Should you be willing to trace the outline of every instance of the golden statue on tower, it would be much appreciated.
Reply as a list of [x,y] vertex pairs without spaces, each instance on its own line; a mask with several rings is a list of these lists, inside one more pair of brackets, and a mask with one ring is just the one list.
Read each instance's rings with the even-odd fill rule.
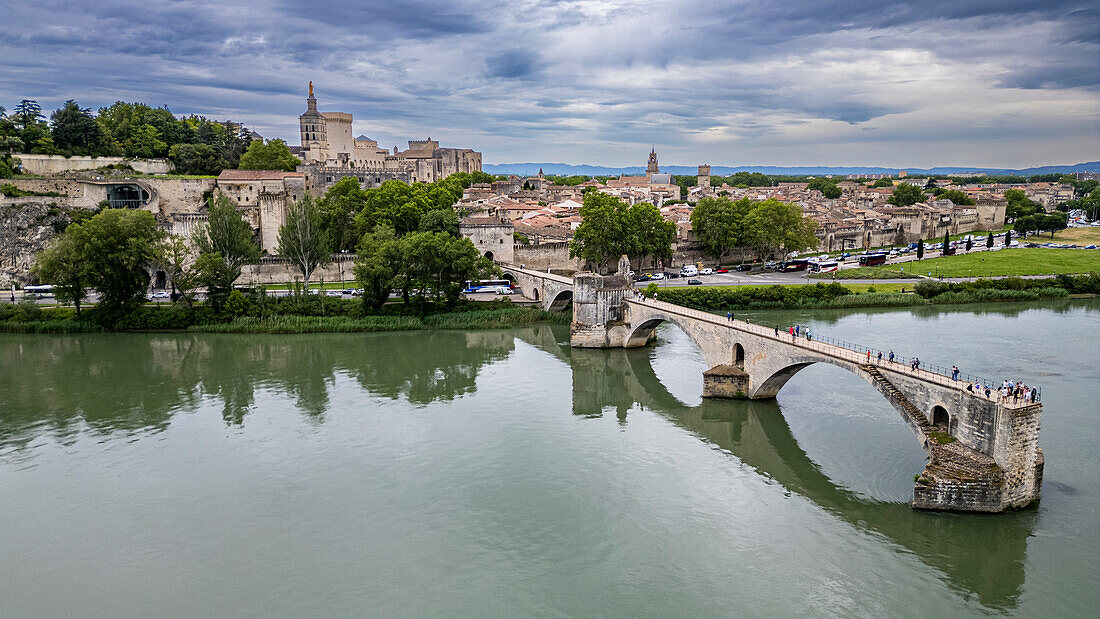
[[313,84],[312,80],[309,83],[309,97],[312,98],[314,97]]

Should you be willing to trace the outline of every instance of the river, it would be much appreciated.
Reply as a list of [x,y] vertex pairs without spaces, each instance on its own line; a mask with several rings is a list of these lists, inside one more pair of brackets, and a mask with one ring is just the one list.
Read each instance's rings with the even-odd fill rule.
[[611,616],[961,615],[1086,616],[1099,609],[1100,493],[1100,301],[916,309],[756,312],[753,319],[808,324],[814,332],[887,349],[994,378],[1012,377],[1043,386],[1044,489],[1039,507],[999,516],[913,512],[906,504],[924,454],[897,412],[867,383],[835,366],[811,366],[795,376],[772,402],[702,401],[702,354],[677,327],[662,326],[656,346],[633,350],[572,350],[566,327],[544,325],[514,330],[282,336],[183,334],[0,335],[0,616],[604,615]]

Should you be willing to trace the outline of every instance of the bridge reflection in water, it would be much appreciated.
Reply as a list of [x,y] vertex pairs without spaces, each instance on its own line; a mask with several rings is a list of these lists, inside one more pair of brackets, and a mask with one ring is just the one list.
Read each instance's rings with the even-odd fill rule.
[[981,515],[913,511],[907,503],[874,500],[834,483],[799,446],[776,401],[731,400],[703,398],[699,406],[687,406],[666,389],[652,368],[650,349],[615,349],[601,350],[569,348],[567,341],[556,347],[541,345],[571,364],[573,380],[573,414],[594,417],[614,413],[621,423],[626,423],[630,412],[640,406],[657,413],[704,441],[723,450],[791,492],[799,494],[857,529],[884,536],[942,573],[947,584],[967,597],[973,595],[988,609],[1009,610],[1017,606],[1025,579],[1027,540],[1032,534],[1037,516],[1035,509],[999,515],[994,519]]

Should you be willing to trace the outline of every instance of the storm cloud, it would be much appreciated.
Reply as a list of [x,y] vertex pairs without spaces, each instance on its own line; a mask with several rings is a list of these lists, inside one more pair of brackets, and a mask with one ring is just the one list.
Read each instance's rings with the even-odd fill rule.
[[881,1],[801,0],[724,2],[593,0],[290,2],[99,0],[94,3],[50,1],[7,3],[0,25],[0,104],[9,108],[22,98],[36,99],[49,111],[71,97],[93,109],[121,99],[169,106],[177,114],[200,114],[243,122],[266,136],[297,142],[297,115],[303,111],[307,82],[314,81],[321,109],[354,113],[356,134],[366,133],[386,147],[428,135],[447,144],[481,149],[486,162],[548,161],[640,166],[654,144],[663,163],[741,165],[1024,166],[1100,159],[1100,10],[1088,1]]

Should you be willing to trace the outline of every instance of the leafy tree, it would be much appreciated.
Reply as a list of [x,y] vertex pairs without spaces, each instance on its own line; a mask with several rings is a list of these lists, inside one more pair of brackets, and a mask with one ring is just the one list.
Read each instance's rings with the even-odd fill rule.
[[638,204],[631,206],[616,197],[600,192],[586,193],[580,211],[583,221],[574,234],[574,238],[570,245],[570,255],[592,261],[602,267],[608,260],[623,255],[640,258],[649,255],[665,258],[671,256],[671,244],[675,238],[675,224],[664,219],[657,208],[650,204]]
[[305,291],[308,292],[311,275],[316,268],[329,262],[331,255],[329,236],[322,223],[322,217],[316,201],[307,193],[303,198],[290,204],[286,210],[285,223],[279,228],[278,245],[279,255],[290,260],[297,270],[302,274]]
[[940,192],[937,197],[947,199],[956,205],[974,205],[975,203],[973,199],[963,191],[955,189],[948,189]]
[[63,235],[52,245],[38,254],[34,271],[43,283],[53,284],[55,297],[59,302],[74,305],[76,314],[80,315],[82,302],[86,297],[91,274],[89,270],[89,262],[85,256],[86,244],[82,242],[82,235],[75,233]]
[[765,258],[777,252],[782,255],[818,246],[819,241],[815,235],[816,223],[812,218],[804,217],[798,204],[781,202],[772,197],[756,204],[745,217],[745,224],[748,228],[752,246]]
[[882,178],[876,179],[872,186],[874,188],[894,187],[892,179],[888,178]]
[[191,239],[200,253],[196,266],[200,276],[200,282],[207,287],[209,297],[216,307],[220,307],[231,291],[234,283],[240,277],[243,263],[260,257],[260,250],[253,237],[253,230],[227,196],[219,194],[210,206],[206,223],[197,227]]
[[290,152],[289,148],[282,139],[272,139],[265,143],[259,140],[254,141],[248,146],[247,150],[240,158],[239,169],[280,170],[289,171],[294,171],[301,161]]
[[1056,232],[1065,229],[1068,224],[1068,216],[1064,213],[1056,212],[1045,215],[1042,215],[1041,225],[1041,229],[1050,232],[1052,240]]
[[987,237],[986,244],[987,249],[991,249],[994,245],[994,237],[992,232],[991,231]]
[[429,211],[420,219],[419,231],[424,232],[444,232],[456,238],[459,236],[459,227],[460,221],[457,212],[448,208]]
[[742,249],[742,262],[744,262],[744,249],[752,242],[743,218],[752,210],[752,202],[747,197],[734,202],[727,198],[702,198],[692,212],[691,221],[694,234],[703,245],[709,255],[718,259],[734,248]]
[[1004,244],[1005,248],[1011,247],[1010,246],[1012,238],[1012,230],[1007,230],[1005,233],[1005,239]]
[[892,195],[888,198],[887,202],[897,206],[908,206],[923,201],[924,195],[921,189],[915,185],[908,183],[901,183],[895,187]]
[[195,266],[190,264],[191,250],[186,240],[181,236],[170,235],[163,239],[155,246],[153,254],[153,263],[166,273],[166,277],[174,292],[178,293],[190,310],[193,304],[193,293],[200,283],[201,274]]
[[966,252],[970,252],[972,250],[973,246],[973,238],[968,238],[966,242]]
[[918,238],[916,250],[917,259],[919,260],[923,259],[924,253],[924,245],[923,240],[919,239]]
[[62,243],[71,250],[72,259],[84,260],[87,276],[86,280],[79,283],[96,289],[100,296],[99,306],[104,321],[113,321],[141,302],[149,278],[144,267],[151,262],[155,246],[164,235],[152,214],[146,210],[108,209],[97,214],[81,224],[70,225],[64,233]]
[[82,108],[73,100],[67,100],[63,106],[51,114],[52,136],[55,144],[63,153],[85,155],[100,155],[108,153],[107,138],[101,127],[91,115],[90,109]]
[[29,127],[37,124],[45,118],[42,113],[41,107],[36,101],[24,99],[19,102],[13,110],[11,118],[16,128],[20,130],[24,130]]
[[226,167],[226,163],[219,155],[217,151],[212,145],[200,144],[174,144],[169,149],[168,156],[175,166],[177,173],[191,175],[213,175],[218,173]]
[[357,256],[353,269],[355,277],[364,291],[363,296],[364,305],[370,310],[377,310],[388,300],[390,292],[393,287],[394,279],[403,262],[402,251],[392,228],[380,225],[373,231],[364,235],[356,249]]
[[1004,191],[1004,196],[1007,202],[1006,211],[1006,219],[1011,220],[1039,212],[1041,208],[1038,204],[1026,197],[1024,190],[1014,189]]
[[937,183],[935,178],[929,177],[924,187],[924,190],[927,191],[933,190],[937,188]]
[[950,247],[950,238],[949,233],[945,232],[945,235],[942,244],[942,252],[945,256],[948,252]]
[[1013,225],[1013,229],[1022,236],[1026,236],[1030,233],[1040,231],[1042,222],[1039,220],[1044,216],[1031,214],[1015,218]]
[[354,250],[359,239],[362,235],[355,221],[356,216],[366,205],[366,196],[355,177],[349,176],[341,179],[328,189],[324,195],[316,202],[321,215],[322,226],[332,242],[335,251]]
[[134,158],[147,158],[162,157],[166,155],[168,150],[168,144],[161,139],[161,133],[152,125],[144,124],[132,130],[129,137],[123,145],[126,156]]
[[836,184],[836,180],[824,178],[814,178],[807,183],[807,189],[821,191],[825,198],[830,199],[834,199],[841,196],[842,192]]
[[457,238],[443,232],[416,232],[399,239],[403,261],[401,280],[406,289],[416,290],[418,303],[423,309],[425,300],[429,297],[451,303],[457,301],[466,281],[479,279],[492,273],[496,269],[489,260],[481,255],[469,239]]

